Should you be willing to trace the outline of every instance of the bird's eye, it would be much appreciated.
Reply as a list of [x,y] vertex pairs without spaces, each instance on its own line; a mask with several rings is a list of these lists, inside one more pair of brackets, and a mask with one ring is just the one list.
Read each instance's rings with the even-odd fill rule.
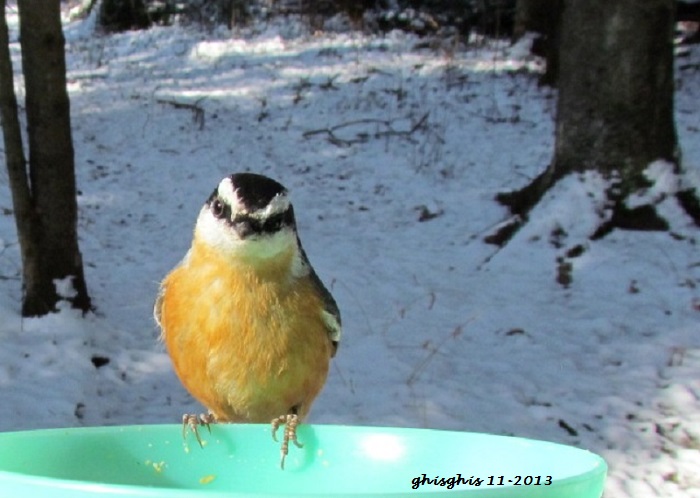
[[221,218],[224,216],[225,212],[225,207],[223,203],[219,199],[215,199],[212,203],[211,206],[211,210],[213,215],[217,218]]

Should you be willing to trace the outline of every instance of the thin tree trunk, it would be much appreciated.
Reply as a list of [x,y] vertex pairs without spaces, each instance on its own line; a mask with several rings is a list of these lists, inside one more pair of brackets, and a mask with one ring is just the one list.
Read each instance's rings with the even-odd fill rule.
[[[28,266],[39,271],[25,271],[23,314],[27,316],[44,314],[52,311],[60,298],[65,297],[77,308],[87,311],[90,307],[77,238],[77,209],[73,146],[71,133],[69,101],[66,87],[64,41],[60,17],[60,0],[19,0],[20,36],[22,47],[22,65],[25,78],[27,119],[29,150],[29,182],[17,172],[19,202],[23,204],[26,191],[30,192],[33,214],[28,231],[32,234],[26,253]],[[75,292],[74,296],[58,296],[54,280],[72,277]]]
[[12,194],[14,214],[20,245],[23,274],[23,282],[37,281],[41,272],[36,229],[36,217],[30,190],[20,124],[18,116],[18,107],[14,87],[14,76],[9,46],[9,39],[8,28],[5,15],[5,1],[2,2],[3,11],[0,17],[0,111],[5,149],[5,156],[8,173],[9,183]]

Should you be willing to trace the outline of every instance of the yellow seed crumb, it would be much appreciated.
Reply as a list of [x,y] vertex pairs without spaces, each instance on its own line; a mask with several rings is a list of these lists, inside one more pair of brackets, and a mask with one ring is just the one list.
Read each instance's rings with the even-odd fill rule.
[[204,476],[199,480],[200,484],[205,485],[209,484],[213,481],[215,480],[216,476],[211,474],[209,475]]
[[164,463],[166,462],[162,461],[157,463],[153,461],[152,465],[155,471],[159,473],[161,473],[166,464]]

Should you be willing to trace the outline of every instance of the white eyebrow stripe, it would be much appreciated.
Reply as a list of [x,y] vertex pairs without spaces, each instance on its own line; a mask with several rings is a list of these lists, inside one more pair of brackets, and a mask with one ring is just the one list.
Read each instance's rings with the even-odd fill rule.
[[227,177],[222,180],[219,184],[217,191],[218,194],[224,202],[230,206],[233,212],[240,212],[245,210],[245,209],[233,186],[231,179]]
[[283,213],[287,211],[290,206],[290,202],[288,197],[285,193],[280,193],[275,196],[262,211],[251,213],[251,216],[255,218],[266,219],[277,214]]

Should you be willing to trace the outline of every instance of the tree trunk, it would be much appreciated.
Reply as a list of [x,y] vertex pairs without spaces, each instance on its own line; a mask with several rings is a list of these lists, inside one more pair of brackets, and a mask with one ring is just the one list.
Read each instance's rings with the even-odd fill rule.
[[677,162],[677,140],[674,119],[673,43],[674,27],[674,0],[572,0],[566,2],[561,31],[560,88],[558,103],[554,167],[559,177],[570,172],[594,169],[609,174],[620,174],[621,195],[625,196],[644,185],[642,171],[655,159]]
[[14,89],[14,76],[9,46],[9,37],[5,14],[5,2],[2,1],[3,11],[0,17],[0,111],[5,149],[5,157],[7,166],[9,183],[12,195],[15,219],[21,251],[23,274],[23,282],[36,280],[41,271],[39,265],[35,214],[28,180],[26,159],[24,153],[20,122],[18,116],[18,107]]
[[[90,309],[90,299],[87,292],[77,237],[77,208],[73,150],[71,133],[69,101],[66,88],[64,42],[60,17],[60,0],[20,0],[18,4],[20,16],[20,36],[22,47],[22,64],[25,80],[28,137],[29,145],[29,176],[18,158],[8,163],[12,178],[13,194],[22,249],[24,270],[24,285],[23,316],[42,315],[54,310],[57,302],[62,298],[68,299],[74,307],[86,311]],[[59,296],[54,281],[71,277],[75,293],[69,296]],[[16,132],[12,142],[22,141]]]
[[[559,94],[557,107],[555,152],[551,165],[531,183],[521,190],[498,195],[497,199],[518,216],[514,222],[501,227],[497,233],[488,237],[486,241],[502,244],[511,238],[517,229],[515,225],[524,223],[530,210],[556,181],[570,173],[591,170],[599,171],[615,185],[608,193],[613,215],[609,223],[598,236],[613,228],[658,229],[668,226],[658,216],[653,206],[643,206],[635,212],[626,209],[625,200],[633,193],[650,184],[643,172],[652,161],[663,159],[678,166],[679,156],[674,119],[673,43],[674,27],[674,0],[563,0],[560,35],[559,78]],[[690,204],[679,197],[687,211]],[[698,221],[697,213],[689,213]]]

